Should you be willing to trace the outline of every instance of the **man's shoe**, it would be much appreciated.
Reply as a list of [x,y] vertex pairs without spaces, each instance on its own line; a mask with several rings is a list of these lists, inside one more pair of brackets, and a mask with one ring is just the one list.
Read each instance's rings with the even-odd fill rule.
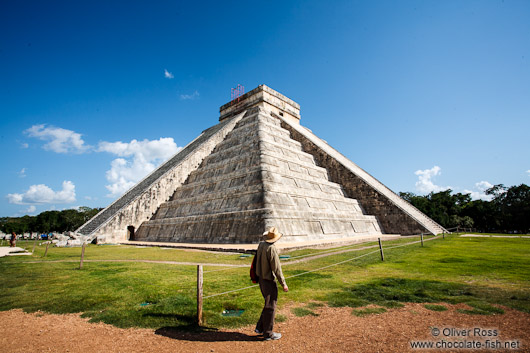
[[265,341],[274,340],[278,340],[282,337],[281,333],[275,333],[273,332],[270,337],[265,338]]
[[256,334],[257,333],[259,335],[263,335],[263,331],[261,331],[257,329],[254,330]]

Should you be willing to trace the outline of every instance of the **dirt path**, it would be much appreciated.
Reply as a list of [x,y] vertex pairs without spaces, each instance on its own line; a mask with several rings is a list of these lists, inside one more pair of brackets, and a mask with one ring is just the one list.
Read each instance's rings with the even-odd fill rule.
[[[486,316],[461,314],[455,310],[466,305],[446,305],[450,310],[443,312],[436,312],[425,309],[422,304],[408,304],[402,308],[390,310],[383,314],[358,317],[351,314],[352,309],[323,307],[315,310],[320,316],[295,317],[287,307],[281,311],[288,316],[287,322],[276,324],[276,330],[284,335],[279,341],[263,342],[255,335],[251,326],[235,330],[214,331],[197,334],[179,332],[169,328],[155,330],[143,329],[121,329],[105,324],[91,324],[77,314],[63,315],[53,315],[38,313],[26,314],[19,310],[0,312],[0,321],[3,327],[3,333],[0,337],[0,352],[212,352],[383,352],[400,352],[411,351],[410,342],[416,340],[429,340],[440,345],[444,339],[446,345],[455,341],[471,343],[476,342],[496,344],[497,340],[503,346],[507,341],[520,349],[505,350],[471,349],[466,352],[507,351],[530,352],[530,315],[509,309],[502,315]],[[490,330],[489,333],[496,336],[478,337],[474,328]],[[432,334],[436,327],[440,330],[440,335],[435,338]],[[437,349],[437,351],[459,351],[452,349]],[[462,337],[463,330],[471,335]]]

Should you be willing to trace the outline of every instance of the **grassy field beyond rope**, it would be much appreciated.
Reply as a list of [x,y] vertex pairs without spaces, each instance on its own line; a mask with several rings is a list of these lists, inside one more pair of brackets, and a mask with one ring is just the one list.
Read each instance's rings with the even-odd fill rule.
[[[468,303],[472,309],[465,314],[489,314],[503,312],[495,305],[500,304],[530,313],[530,239],[510,238],[461,238],[453,235],[425,242],[424,248],[418,243],[397,247],[418,240],[418,237],[405,237],[399,240],[384,242],[386,260],[382,263],[378,251],[372,254],[377,248],[361,249],[376,242],[336,248],[336,254],[328,249],[306,249],[286,253],[294,257],[305,256],[305,261],[291,264],[284,260],[284,272],[287,277],[322,268],[324,269],[294,277],[289,280],[290,293],[281,293],[280,306],[290,303],[299,306],[317,303],[358,308],[356,312],[364,313],[361,308],[371,304],[381,308],[399,307],[404,302],[437,303]],[[134,262],[85,262],[83,269],[78,271],[78,262],[51,262],[79,260],[81,248],[50,248],[45,259],[43,246],[37,246],[33,256],[1,258],[0,310],[21,308],[29,312],[40,310],[53,313],[70,313],[79,312],[95,321],[101,321],[121,327],[176,327],[189,330],[195,328],[195,266]],[[91,245],[86,248],[85,260],[156,260],[198,263],[212,263],[247,266],[209,272],[220,267],[205,266],[204,283],[205,296],[250,286],[248,267],[252,258],[233,254],[124,246],[99,246]],[[262,306],[262,299],[258,288],[252,288],[206,299],[204,303],[204,318],[208,327],[234,327],[256,322]],[[240,316],[226,315],[228,310],[244,310]],[[18,245],[31,249],[34,243],[20,241]],[[328,253],[325,257],[312,258],[308,255]]]

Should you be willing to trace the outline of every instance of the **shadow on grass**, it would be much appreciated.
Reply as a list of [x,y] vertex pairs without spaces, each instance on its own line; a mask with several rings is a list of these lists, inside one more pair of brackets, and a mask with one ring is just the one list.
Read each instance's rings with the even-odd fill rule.
[[490,304],[501,304],[525,312],[529,312],[528,301],[528,296],[513,292],[477,286],[455,283],[430,280],[423,280],[400,278],[383,278],[360,284],[331,293],[327,298],[328,304],[333,307],[342,307],[347,306],[355,308],[373,304],[388,308],[398,307],[407,302],[418,303],[467,303],[475,309],[464,312],[470,314],[499,314],[502,310],[495,307]]
[[252,336],[238,332],[234,332],[218,331],[216,328],[202,327],[195,323],[186,326],[170,327],[163,327],[156,330],[155,334],[178,340],[209,342],[245,341],[262,341],[263,338],[256,336]]

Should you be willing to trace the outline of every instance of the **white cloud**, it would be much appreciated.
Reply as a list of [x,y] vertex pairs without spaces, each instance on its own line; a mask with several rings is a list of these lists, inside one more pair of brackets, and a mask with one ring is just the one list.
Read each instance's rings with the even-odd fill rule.
[[26,173],[26,168],[22,168],[18,173],[19,177],[22,178],[26,177],[25,171]]
[[[110,193],[106,196],[113,197],[121,195],[157,167],[161,163],[166,160],[180,150],[172,138],[161,138],[157,140],[149,140],[125,142],[99,142],[97,149],[83,142],[82,135],[73,131],[41,124],[32,126],[24,132],[29,135],[49,142],[43,148],[60,153],[74,152],[79,153],[90,151],[107,152],[120,157],[113,160],[110,168],[106,173],[106,178],[109,183],[106,187]],[[8,194],[9,202],[26,204],[37,203],[66,202],[63,200],[75,200],[75,186],[72,190],[73,197],[64,197],[65,190],[57,192],[58,196],[53,196],[55,192],[45,185],[32,185],[27,192],[22,194]],[[182,99],[192,99],[200,94],[196,91],[193,95],[187,96]],[[25,169],[19,172],[19,176],[25,175]],[[173,75],[165,70],[168,75]]]
[[530,177],[530,170],[525,171],[527,172]]
[[27,143],[21,143],[21,148],[25,149],[29,148],[29,144]]
[[174,77],[174,75],[166,69],[164,69],[164,77],[169,79],[173,79]]
[[486,181],[482,181],[475,184],[476,188],[480,190],[481,191],[485,191],[490,188],[494,186],[490,183]]
[[90,146],[86,145],[81,137],[82,135],[73,131],[61,128],[51,126],[47,127],[43,124],[35,125],[25,131],[29,136],[38,138],[45,141],[50,141],[44,145],[44,149],[50,150],[59,153],[83,153],[89,150]]
[[446,190],[452,188],[449,186],[441,186],[435,185],[433,181],[434,177],[441,174],[441,168],[438,166],[434,166],[433,168],[424,170],[417,170],[414,174],[418,176],[418,180],[415,185],[417,190],[423,193],[438,192]]
[[26,213],[30,214],[35,212],[36,210],[36,206],[32,205],[31,206],[30,205],[26,211],[25,209],[25,213]]
[[17,193],[9,194],[7,196],[9,202],[13,204],[31,204],[58,203],[71,203],[76,201],[75,186],[71,181],[63,181],[62,186],[62,190],[54,191],[49,187],[43,184],[34,185],[30,186],[26,192],[21,194]]
[[188,94],[181,94],[180,97],[181,100],[192,100],[198,98],[200,95],[198,91],[194,91],[194,93],[192,94],[186,95]]
[[141,141],[133,140],[128,143],[120,142],[100,142],[97,152],[107,152],[120,156],[111,162],[111,169],[106,172],[106,178],[110,184],[105,187],[111,192],[107,196],[112,197],[116,197],[122,194],[151,172],[161,163],[166,160],[180,150],[172,138],[161,138],[158,140],[145,140]]
[[[422,193],[438,192],[447,190],[448,189],[455,189],[450,186],[439,186],[434,183],[434,177],[435,177],[441,174],[441,168],[438,166],[434,166],[433,168],[424,170],[419,170],[414,173],[418,176],[418,180],[415,185],[417,190]],[[475,200],[480,199],[488,201],[492,200],[492,196],[485,193],[485,191],[494,186],[487,181],[481,181],[476,183],[473,190],[464,189],[461,193],[470,194],[471,198]]]
[[487,201],[491,201],[493,199],[493,195],[489,195],[485,194],[485,191],[493,186],[492,184],[486,181],[480,181],[482,182],[475,183],[475,190],[466,190],[468,189],[463,190],[463,194],[464,193],[470,194],[471,198],[475,200],[479,199]]

